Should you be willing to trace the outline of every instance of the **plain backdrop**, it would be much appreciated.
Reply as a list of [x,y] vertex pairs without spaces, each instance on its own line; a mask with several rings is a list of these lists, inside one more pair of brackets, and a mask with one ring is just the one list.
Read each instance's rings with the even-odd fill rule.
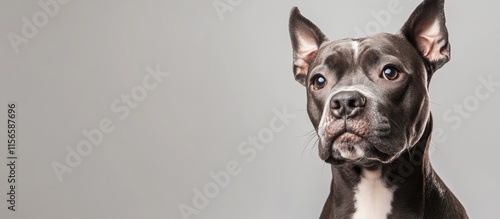
[[[298,6],[304,15],[317,24],[330,39],[354,37],[359,29],[366,33],[378,29],[390,33],[397,32],[419,2],[415,0],[342,1],[338,0],[286,1],[221,1],[112,0],[108,1],[71,1],[59,7],[26,43],[19,45],[17,54],[7,36],[12,33],[22,36],[23,17],[30,21],[44,11],[38,1],[3,1],[0,10],[0,121],[7,121],[7,102],[18,102],[18,136],[17,195],[16,212],[7,211],[6,123],[0,126],[0,189],[0,217],[12,219],[157,218],[182,218],[179,206],[191,206],[198,214],[188,218],[246,219],[265,218],[318,218],[329,191],[330,167],[321,161],[317,152],[313,130],[305,109],[305,89],[293,80],[291,46],[288,33],[288,17],[291,6]],[[446,1],[446,13],[452,51],[452,60],[436,73],[431,84],[430,92],[436,131],[440,130],[440,141],[433,140],[431,152],[432,165],[466,208],[471,218],[497,218],[500,178],[498,168],[500,87],[481,88],[481,80],[499,81],[498,68],[500,38],[498,2],[484,1]],[[52,167],[53,162],[65,163],[68,148],[75,149],[78,143],[86,139],[82,132],[98,128],[101,120],[111,119],[114,128],[91,153],[59,181]],[[147,74],[147,66],[170,73],[136,105],[123,120],[110,106],[123,95],[137,92]],[[252,137],[266,132],[277,111],[285,111],[295,116],[281,131],[275,132],[253,158],[237,150]],[[199,210],[193,203],[195,192],[215,183],[210,174],[226,169],[226,164],[239,163],[239,173],[233,176],[224,188],[211,189],[213,198],[207,198],[208,204]],[[395,1],[399,4],[400,13],[392,13],[387,22],[381,22],[372,15],[388,9],[388,4]],[[466,114],[459,114],[453,110],[463,104],[468,106]],[[220,18],[213,4],[228,9]],[[476,89],[488,94],[487,98],[477,99]]]

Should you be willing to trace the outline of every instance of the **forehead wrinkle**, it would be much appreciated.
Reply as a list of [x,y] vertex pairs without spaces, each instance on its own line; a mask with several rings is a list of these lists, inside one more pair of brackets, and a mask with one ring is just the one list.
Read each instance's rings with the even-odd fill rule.
[[346,56],[340,53],[334,53],[330,55],[325,59],[324,64],[326,66],[332,71],[342,74],[350,70],[352,61],[353,60],[347,59],[346,60]]
[[345,71],[349,70],[349,66],[354,66],[354,54],[355,52],[352,46],[352,40],[342,40],[337,42],[333,42],[325,52],[328,53],[324,60],[324,64],[333,71]]
[[368,48],[362,55],[361,62],[362,68],[365,72],[369,72],[370,70],[378,67],[382,67],[382,64],[386,65],[390,64],[393,65],[405,73],[412,74],[412,72],[410,71],[412,63],[410,62],[403,62],[397,57],[401,57],[397,51],[393,50],[379,50],[375,48]]
[[363,45],[367,46],[366,45],[366,43],[370,43],[370,45],[369,49],[375,49],[381,51],[381,52],[395,55],[400,53],[401,51],[399,47],[395,44],[394,40],[396,40],[397,39],[393,36],[388,34],[378,34],[371,37],[365,39]]
[[360,54],[360,62],[364,71],[367,71],[380,63],[382,56],[381,52],[378,50],[370,48],[369,48],[365,50]]
[[[373,68],[384,63],[387,64],[393,64],[401,68],[405,72],[410,74],[409,70],[412,64],[407,62],[402,62],[401,58],[408,56],[405,52],[405,45],[398,37],[388,34],[378,34],[373,36],[366,39],[370,46],[365,46],[365,47],[360,55],[362,60],[361,61],[362,67],[366,72]],[[412,61],[419,60],[418,57],[407,59]]]

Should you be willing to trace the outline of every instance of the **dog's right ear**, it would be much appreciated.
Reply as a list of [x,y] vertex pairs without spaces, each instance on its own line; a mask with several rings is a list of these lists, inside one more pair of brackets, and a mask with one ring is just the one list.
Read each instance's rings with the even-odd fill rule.
[[311,63],[314,59],[319,47],[323,42],[327,40],[325,36],[320,30],[319,28],[306,18],[301,15],[299,10],[297,7],[293,7],[290,12],[289,25],[289,29],[293,50],[293,70],[295,78],[298,82],[305,86],[307,82],[305,82],[309,67]]

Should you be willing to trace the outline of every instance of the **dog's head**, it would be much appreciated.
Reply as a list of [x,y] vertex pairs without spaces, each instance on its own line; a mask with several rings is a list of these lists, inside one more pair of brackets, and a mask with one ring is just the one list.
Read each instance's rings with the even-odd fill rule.
[[334,164],[352,162],[362,165],[369,166],[379,163],[389,163],[405,150],[411,148],[421,138],[430,116],[428,85],[432,74],[450,60],[450,47],[444,13],[444,0],[425,0],[415,10],[397,34],[382,33],[364,38],[329,41],[317,26],[301,15],[297,7],[291,10],[289,27],[293,50],[293,71],[296,80],[307,88],[307,112],[319,138],[319,151],[321,159]]

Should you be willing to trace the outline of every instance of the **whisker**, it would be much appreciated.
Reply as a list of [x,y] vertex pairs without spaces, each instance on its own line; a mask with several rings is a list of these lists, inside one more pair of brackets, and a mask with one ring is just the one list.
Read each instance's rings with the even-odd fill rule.
[[434,104],[442,107],[443,106],[445,105],[437,103],[436,102],[430,101],[431,104]]
[[315,131],[314,130],[310,132],[303,136],[309,135],[309,136],[308,140],[307,140],[305,145],[301,154],[301,158],[302,158],[304,153],[309,146],[312,140],[316,139],[314,142],[313,147],[310,149],[314,149],[314,144],[315,146],[318,141],[318,139]]
[[304,137],[309,136],[317,133],[316,132],[314,129],[310,131],[305,134],[297,136],[300,137]]
[[435,144],[431,142],[430,145],[439,151],[441,152],[443,151],[439,149]]

